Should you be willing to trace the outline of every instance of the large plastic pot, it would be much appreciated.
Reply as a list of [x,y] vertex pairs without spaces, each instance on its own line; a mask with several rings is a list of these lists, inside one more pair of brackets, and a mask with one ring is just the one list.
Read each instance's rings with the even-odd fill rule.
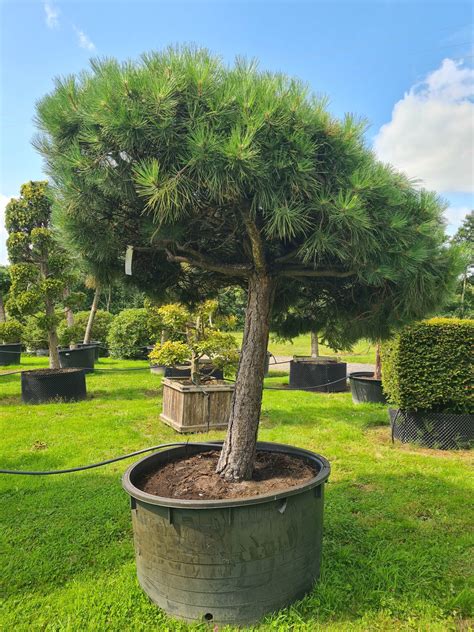
[[7,344],[0,344],[0,366],[4,366],[16,364],[20,364],[21,354],[21,343],[11,343]]
[[244,499],[208,500],[182,500],[157,497],[141,491],[137,485],[144,475],[157,470],[161,465],[178,458],[217,448],[188,443],[144,458],[126,471],[122,483],[131,500],[138,581],[151,600],[173,617],[190,621],[207,621],[219,625],[249,625],[270,612],[283,608],[310,591],[318,577],[321,564],[324,484],[330,474],[330,466],[325,458],[308,451],[280,444],[258,443],[258,449],[300,456],[317,467],[318,474],[308,482],[278,493]]
[[57,370],[46,369],[40,370],[24,371],[21,375],[21,382],[22,402],[30,404],[38,404],[54,400],[60,399],[64,401],[77,401],[85,399],[86,395],[86,389],[85,374],[83,369],[71,369]]
[[96,341],[92,341],[89,343],[78,343],[77,346],[79,348],[89,347],[93,347],[95,351],[95,361],[98,361],[100,353],[101,343]]
[[336,360],[322,358],[300,357],[295,357],[290,363],[290,372],[289,383],[290,387],[313,392],[342,392],[347,390],[346,376],[347,374],[347,364]]
[[453,449],[470,449],[474,441],[474,415],[469,413],[459,414],[444,412],[434,412],[408,411],[396,409],[389,409],[389,415],[392,431],[392,438],[397,439],[404,443],[413,443],[423,447],[446,450]]
[[68,349],[59,349],[59,359],[61,368],[81,368],[88,372],[92,372],[94,368],[96,348],[92,346],[83,346],[82,348]]
[[387,400],[382,388],[382,381],[373,378],[374,372],[352,372],[349,376],[349,381],[353,403],[357,404],[364,403],[375,403],[386,404]]
[[[186,379],[191,377],[191,367],[186,365],[182,365],[180,366],[164,367],[164,376],[170,378],[182,378]],[[223,375],[223,370],[215,368],[211,365],[204,365],[200,367],[200,372],[203,376],[207,376],[211,375],[216,379],[222,380],[224,376]]]

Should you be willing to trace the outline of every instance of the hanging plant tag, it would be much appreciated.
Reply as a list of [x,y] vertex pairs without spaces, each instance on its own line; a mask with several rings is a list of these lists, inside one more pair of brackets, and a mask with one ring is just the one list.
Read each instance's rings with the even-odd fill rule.
[[133,250],[133,246],[127,246],[125,258],[125,274],[131,276],[132,274],[132,266]]

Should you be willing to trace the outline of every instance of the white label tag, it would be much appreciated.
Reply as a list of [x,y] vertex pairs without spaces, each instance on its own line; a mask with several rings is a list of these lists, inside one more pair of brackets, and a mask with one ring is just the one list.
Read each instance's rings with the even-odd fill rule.
[[127,246],[125,258],[125,274],[131,276],[132,274],[132,266],[133,250],[133,246]]

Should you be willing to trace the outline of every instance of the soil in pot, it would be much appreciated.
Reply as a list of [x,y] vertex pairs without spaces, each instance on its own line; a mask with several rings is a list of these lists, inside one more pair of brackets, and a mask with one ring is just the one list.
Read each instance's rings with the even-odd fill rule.
[[373,372],[354,372],[349,375],[349,381],[353,403],[377,403],[386,404],[387,402],[386,397],[382,389],[382,382],[380,379],[376,379]]
[[79,368],[67,368],[65,369],[45,369],[29,371],[24,371],[21,376],[21,380],[22,402],[30,404],[37,404],[54,400],[71,401],[77,401],[85,399],[86,395],[86,386],[84,370]]
[[216,473],[219,451],[210,451],[168,463],[156,472],[146,476],[138,486],[147,493],[162,497],[196,500],[242,498],[277,492],[302,484],[316,475],[316,469],[301,458],[281,453],[257,452],[256,463],[252,480],[233,483],[224,480]]

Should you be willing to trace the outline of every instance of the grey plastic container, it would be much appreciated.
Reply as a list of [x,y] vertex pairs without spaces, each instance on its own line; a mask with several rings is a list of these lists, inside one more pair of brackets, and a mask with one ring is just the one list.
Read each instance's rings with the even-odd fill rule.
[[290,369],[289,384],[291,388],[306,390],[313,392],[320,392],[328,393],[343,392],[347,390],[347,364],[333,359],[305,357],[295,357],[290,362]]
[[208,500],[182,500],[158,497],[141,491],[137,486],[143,477],[169,461],[216,448],[192,443],[148,456],[130,467],[124,475],[122,482],[124,488],[131,497],[132,516],[138,580],[143,589],[154,602],[171,616],[188,621],[207,621],[219,625],[247,625],[255,622],[267,614],[287,606],[310,591],[319,575],[321,562],[324,492],[324,484],[330,473],[329,463],[324,457],[305,450],[284,445],[258,442],[257,450],[286,453],[297,456],[316,466],[317,475],[307,482],[278,493],[242,499]]
[[379,379],[373,379],[374,372],[352,372],[349,376],[349,381],[353,403],[357,404],[364,403],[375,403],[386,404],[387,400],[382,388],[382,381]]

